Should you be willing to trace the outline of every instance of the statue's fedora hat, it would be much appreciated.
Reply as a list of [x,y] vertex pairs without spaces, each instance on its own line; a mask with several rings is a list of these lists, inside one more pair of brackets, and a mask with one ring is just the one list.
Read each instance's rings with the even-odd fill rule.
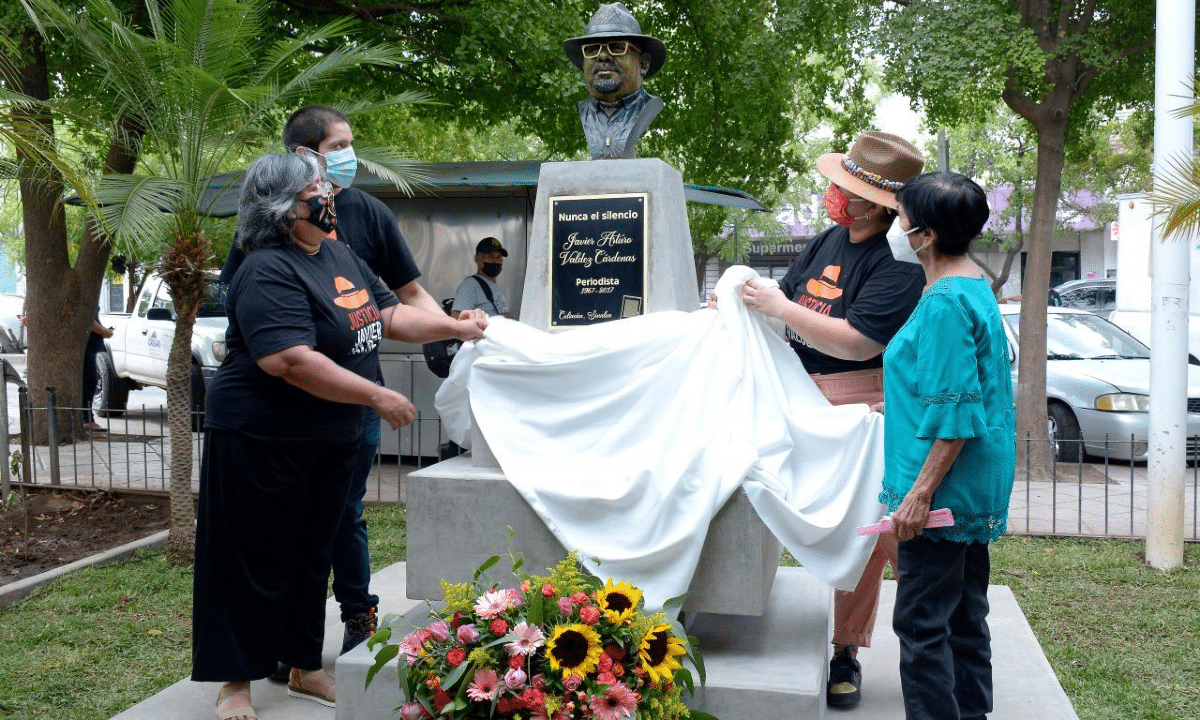
[[651,56],[650,66],[644,77],[649,79],[665,64],[666,54],[665,45],[657,38],[642,34],[640,25],[623,3],[603,3],[589,20],[583,36],[565,40],[563,44],[565,52],[578,68],[582,69],[583,65],[582,46],[593,42],[622,39],[629,39],[635,41],[643,51]]
[[919,150],[903,138],[886,132],[866,131],[860,135],[847,154],[830,153],[820,156],[816,163],[819,171],[834,183],[872,202],[895,209],[897,205],[896,194],[902,185],[923,171],[924,160]]

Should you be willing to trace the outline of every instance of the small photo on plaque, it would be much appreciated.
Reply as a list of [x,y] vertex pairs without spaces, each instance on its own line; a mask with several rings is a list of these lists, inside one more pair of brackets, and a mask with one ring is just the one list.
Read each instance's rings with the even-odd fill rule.
[[641,297],[625,295],[622,297],[621,318],[626,318],[638,316],[642,315],[642,306],[643,302]]

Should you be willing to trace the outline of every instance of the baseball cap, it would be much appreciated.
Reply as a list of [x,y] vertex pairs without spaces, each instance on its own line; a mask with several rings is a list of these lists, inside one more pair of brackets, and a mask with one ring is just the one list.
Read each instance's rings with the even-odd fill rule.
[[499,252],[503,257],[508,257],[508,252],[503,247],[498,239],[494,237],[485,237],[476,245],[475,252],[478,255],[489,254]]

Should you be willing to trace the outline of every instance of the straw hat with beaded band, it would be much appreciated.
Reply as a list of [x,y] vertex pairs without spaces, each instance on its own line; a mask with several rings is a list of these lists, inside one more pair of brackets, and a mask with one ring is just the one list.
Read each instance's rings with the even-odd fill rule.
[[888,133],[876,131],[868,131],[861,134],[848,153],[830,153],[820,156],[817,161],[818,170],[835,184],[867,200],[893,209],[897,208],[896,193],[905,183],[922,172],[924,161],[919,150],[901,137]]

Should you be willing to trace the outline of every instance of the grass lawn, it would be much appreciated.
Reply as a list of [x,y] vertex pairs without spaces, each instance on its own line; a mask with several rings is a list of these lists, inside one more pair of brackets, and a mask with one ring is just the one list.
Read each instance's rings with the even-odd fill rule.
[[[1200,666],[1195,657],[1200,641],[1200,545],[1187,546],[1185,568],[1167,574],[1145,568],[1141,560],[1142,543],[1006,537],[992,547],[992,583],[1010,585],[1082,720],[1175,720],[1200,717]],[[19,603],[0,612],[0,716],[33,720],[106,720],[189,674],[191,570],[170,565],[161,552],[146,552],[125,564],[76,572],[39,589]],[[373,564],[377,569],[405,559],[405,520],[402,506],[369,507]]]

